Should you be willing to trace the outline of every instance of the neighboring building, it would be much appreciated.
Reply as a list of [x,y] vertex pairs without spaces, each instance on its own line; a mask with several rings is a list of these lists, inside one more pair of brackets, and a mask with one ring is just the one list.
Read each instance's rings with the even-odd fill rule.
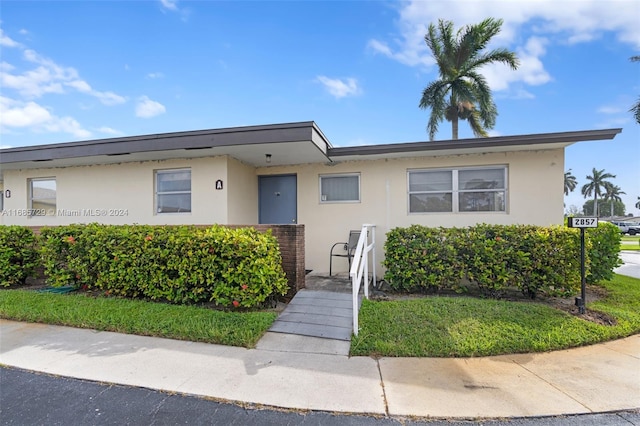
[[[394,227],[421,224],[429,226],[462,227],[478,223],[551,225],[563,223],[564,148],[576,142],[613,139],[622,129],[611,129],[457,140],[334,148],[313,121],[297,123],[182,132],[13,148],[0,150],[0,187],[5,195],[0,223],[34,226],[97,222],[113,224],[305,224],[306,268],[328,272],[330,246],[336,241],[346,241],[349,231],[367,223],[376,224],[377,260],[383,259],[384,234]],[[346,271],[345,261],[333,263],[338,270]]]

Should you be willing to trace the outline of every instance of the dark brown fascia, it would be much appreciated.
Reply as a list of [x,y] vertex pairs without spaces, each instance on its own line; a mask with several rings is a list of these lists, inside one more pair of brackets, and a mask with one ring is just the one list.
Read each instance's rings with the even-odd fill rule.
[[423,152],[442,150],[448,150],[453,151],[474,148],[488,148],[512,146],[540,145],[558,143],[572,143],[586,141],[612,139],[622,131],[622,128],[566,132],[509,136],[438,141],[402,143],[351,147],[344,147],[330,148],[328,152],[329,157],[351,156],[358,155],[366,156],[396,153]]
[[188,149],[187,150],[239,145],[251,145],[287,142],[312,141],[314,134],[320,135],[329,150],[331,146],[314,121],[241,127],[135,136],[32,146],[9,148],[0,150],[0,164],[31,161],[44,161],[69,158],[87,157],[103,155],[115,156],[131,153]]

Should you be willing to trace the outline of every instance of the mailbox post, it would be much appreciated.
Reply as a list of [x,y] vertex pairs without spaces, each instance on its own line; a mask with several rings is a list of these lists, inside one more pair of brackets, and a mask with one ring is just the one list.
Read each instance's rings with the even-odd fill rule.
[[586,288],[585,265],[585,228],[597,228],[598,224],[598,217],[570,217],[568,220],[568,226],[572,228],[579,228],[581,233],[581,251],[580,255],[581,261],[581,297],[576,299],[576,303],[580,314],[585,314],[586,298]]

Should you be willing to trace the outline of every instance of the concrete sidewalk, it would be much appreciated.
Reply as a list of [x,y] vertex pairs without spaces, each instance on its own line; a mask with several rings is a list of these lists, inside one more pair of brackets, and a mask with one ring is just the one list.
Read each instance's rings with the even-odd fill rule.
[[595,346],[541,354],[529,354],[476,358],[441,359],[437,358],[371,358],[257,349],[250,350],[239,348],[54,326],[0,320],[0,364],[65,376],[272,406],[298,409],[444,418],[518,417],[602,412],[640,408],[640,335]]

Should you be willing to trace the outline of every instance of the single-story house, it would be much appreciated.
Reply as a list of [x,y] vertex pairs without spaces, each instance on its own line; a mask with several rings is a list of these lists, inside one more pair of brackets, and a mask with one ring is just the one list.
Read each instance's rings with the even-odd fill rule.
[[[333,147],[314,121],[170,133],[0,149],[0,187],[4,196],[0,224],[35,226],[98,222],[113,224],[304,224],[305,267],[319,272],[329,270],[329,250],[333,243],[346,240],[350,230],[359,229],[365,223],[376,225],[378,272],[386,233],[394,227],[421,224],[429,226],[462,227],[478,223],[551,225],[563,223],[564,148],[576,142],[613,139],[622,129],[612,129],[348,147]],[[334,271],[347,271],[347,261],[334,261]]]

